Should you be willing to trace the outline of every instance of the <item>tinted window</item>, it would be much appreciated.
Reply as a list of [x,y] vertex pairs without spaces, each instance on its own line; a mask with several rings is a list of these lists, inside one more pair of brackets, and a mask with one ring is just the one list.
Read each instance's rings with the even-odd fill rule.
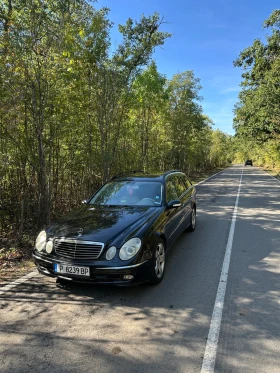
[[168,177],[166,183],[166,201],[168,202],[174,200],[178,200],[178,195],[175,184],[174,176],[170,177]]
[[192,182],[190,182],[185,174],[182,174],[181,176],[184,183],[186,187],[187,190],[192,184],[190,183]]
[[135,181],[131,180],[123,180],[121,181],[113,181],[108,183],[104,185],[90,201],[89,204],[104,205],[129,205],[156,206],[160,206],[162,199],[162,186],[160,182]]
[[179,197],[181,197],[186,190],[186,185],[182,177],[182,175],[175,175],[174,177],[176,190]]

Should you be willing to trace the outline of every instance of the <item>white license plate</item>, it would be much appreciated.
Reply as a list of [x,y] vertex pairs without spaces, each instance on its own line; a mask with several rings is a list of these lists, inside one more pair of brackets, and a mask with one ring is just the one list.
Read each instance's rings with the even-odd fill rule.
[[89,277],[90,275],[89,267],[85,267],[75,266],[63,264],[54,264],[54,272],[56,273],[72,275],[79,276],[84,276]]

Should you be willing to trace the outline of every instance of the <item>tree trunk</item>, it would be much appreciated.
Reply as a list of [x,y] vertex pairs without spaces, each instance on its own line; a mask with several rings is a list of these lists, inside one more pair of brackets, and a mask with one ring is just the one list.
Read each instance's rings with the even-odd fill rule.
[[38,153],[39,157],[38,181],[38,193],[39,197],[38,214],[38,227],[41,228],[49,224],[50,218],[50,200],[49,195],[46,165],[45,153],[44,151],[42,134],[41,125],[38,125],[37,128]]

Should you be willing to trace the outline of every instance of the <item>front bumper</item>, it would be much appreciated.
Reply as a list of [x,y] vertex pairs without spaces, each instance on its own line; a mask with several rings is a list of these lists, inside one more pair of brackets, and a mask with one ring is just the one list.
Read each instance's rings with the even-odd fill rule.
[[[104,284],[127,285],[125,286],[132,285],[148,281],[150,271],[151,261],[149,260],[137,264],[126,266],[113,266],[109,267],[105,266],[101,266],[99,262],[91,263],[79,262],[46,257],[41,255],[36,252],[33,252],[32,256],[39,272],[48,276],[80,283]],[[54,263],[61,263],[78,266],[87,266],[90,270],[90,276],[86,277],[68,274],[59,274],[54,272]],[[133,276],[133,279],[125,279],[126,274],[127,275]]]

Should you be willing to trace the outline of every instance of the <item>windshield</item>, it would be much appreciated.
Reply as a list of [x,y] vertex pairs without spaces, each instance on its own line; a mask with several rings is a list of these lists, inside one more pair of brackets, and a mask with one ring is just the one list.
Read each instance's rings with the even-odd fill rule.
[[130,206],[161,206],[162,200],[162,184],[159,182],[135,181],[124,180],[120,181],[113,181],[108,183],[101,188],[97,193],[89,202],[89,204],[103,205]]

